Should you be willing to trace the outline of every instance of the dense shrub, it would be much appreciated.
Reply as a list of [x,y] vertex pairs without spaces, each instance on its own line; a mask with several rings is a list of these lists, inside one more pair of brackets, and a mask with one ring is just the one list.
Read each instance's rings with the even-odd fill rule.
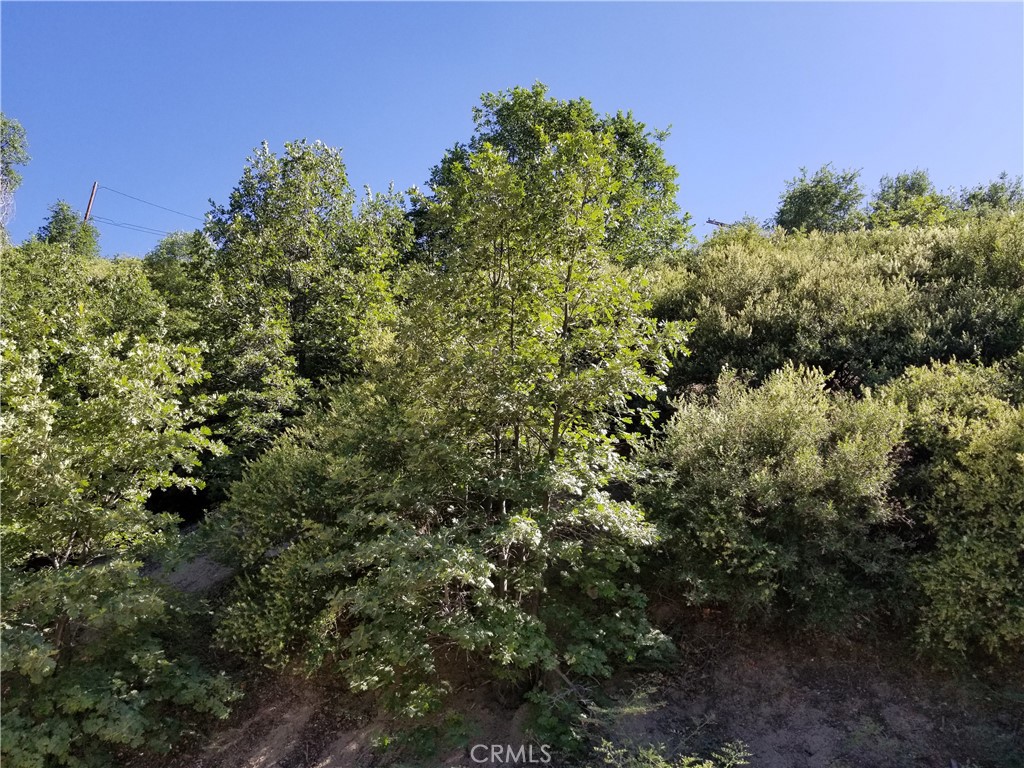
[[926,340],[913,277],[924,268],[932,234],[907,231],[881,235],[861,232],[843,235],[767,235],[749,227],[714,236],[693,253],[682,270],[666,270],[656,284],[655,315],[667,319],[692,319],[696,322],[689,342],[694,354],[678,363],[671,379],[678,389],[690,383],[713,384],[724,367],[751,372],[759,382],[788,362],[818,367],[836,374],[832,384],[849,388],[885,381],[900,372],[908,360],[918,360]]
[[878,230],[832,235],[784,235],[741,225],[721,232],[687,255],[679,267],[663,269],[656,282],[655,315],[664,319],[696,321],[689,344],[694,354],[678,363],[671,380],[676,391],[691,383],[713,384],[723,367],[750,372],[758,382],[787,362],[817,367],[834,374],[831,385],[854,390],[884,383],[898,376],[906,367],[954,358],[992,362],[1009,357],[1024,346],[1024,217],[1011,214],[994,214],[967,224],[942,228]]
[[664,572],[695,605],[720,604],[742,615],[751,613],[820,622],[864,618],[899,581],[898,540],[891,533],[900,518],[888,495],[896,466],[892,454],[900,439],[901,417],[897,408],[867,396],[860,400],[826,390],[826,377],[818,371],[787,367],[769,376],[760,388],[750,388],[731,371],[720,376],[715,397],[692,393],[677,402],[678,410],[665,429],[664,441],[648,458],[658,465],[653,484],[644,493],[645,501],[666,532]]
[[1009,358],[1024,348],[1024,214],[994,214],[975,222],[942,231],[930,251],[927,270],[919,277],[919,312],[928,320],[925,329],[928,339],[926,359],[913,363],[924,365],[932,359],[947,361],[954,359],[991,363]]
[[44,568],[36,573],[7,568],[2,576],[4,714],[2,751],[4,764],[10,768],[47,768],[51,766],[107,766],[120,763],[130,754],[164,753],[201,718],[224,718],[235,693],[227,677],[211,673],[180,647],[196,617],[168,590],[139,574],[139,563],[120,557],[91,567]]
[[173,516],[154,515],[146,507],[147,498],[157,488],[195,489],[199,484],[190,474],[202,453],[220,449],[197,424],[210,405],[201,399],[186,403],[182,392],[204,377],[196,350],[166,343],[153,323],[151,338],[140,333],[147,310],[146,297],[153,298],[140,271],[127,264],[98,265],[61,244],[35,243],[5,251],[3,304],[2,395],[0,402],[3,513],[2,658],[4,713],[3,764],[19,767],[110,765],[123,750],[165,749],[194,713],[225,715],[231,689],[225,679],[202,670],[196,660],[178,651],[174,617],[180,615],[172,594],[139,574],[141,560],[166,551],[177,539]]
[[1008,401],[1013,384],[1001,370],[955,363],[914,369],[891,387],[890,396],[909,411],[907,437],[913,458],[904,471],[901,486],[909,510],[924,526],[927,537],[917,558],[914,573],[922,594],[920,633],[925,644],[963,652],[980,649],[994,655],[1024,650],[1024,419],[1024,410]]
[[748,760],[752,755],[740,741],[725,745],[705,759],[694,756],[667,757],[665,745],[656,745],[623,747],[604,741],[593,751],[600,762],[591,762],[589,768],[600,766],[614,766],[618,768],[737,768],[751,764]]

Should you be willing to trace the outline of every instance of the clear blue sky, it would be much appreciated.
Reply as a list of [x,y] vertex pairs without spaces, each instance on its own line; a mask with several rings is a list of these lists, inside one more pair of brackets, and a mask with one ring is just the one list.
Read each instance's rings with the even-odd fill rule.
[[[1024,4],[809,4],[675,3],[671,4],[37,3],[4,1],[2,5],[2,109],[26,127],[31,157],[9,229],[16,243],[34,232],[59,197],[84,210],[92,181],[200,217],[211,199],[225,201],[251,149],[265,139],[277,150],[285,140],[303,137],[343,148],[353,186],[422,185],[445,148],[471,134],[471,110],[481,93],[541,80],[560,98],[587,96],[601,112],[627,108],[653,127],[673,126],[665,151],[680,172],[680,204],[706,233],[705,219],[735,220],[748,213],[762,220],[773,213],[786,179],[827,162],[863,169],[862,180],[872,189],[881,175],[918,167],[928,169],[940,188],[985,182],[1003,171],[1024,173]],[[186,228],[193,222],[100,190],[94,213],[162,230]],[[104,254],[145,253],[160,238],[100,225]]]

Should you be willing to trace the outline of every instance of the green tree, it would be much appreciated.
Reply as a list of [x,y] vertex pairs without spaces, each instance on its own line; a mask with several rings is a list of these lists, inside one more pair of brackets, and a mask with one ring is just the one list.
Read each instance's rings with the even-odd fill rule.
[[63,244],[79,255],[90,257],[99,257],[99,235],[94,225],[82,220],[82,216],[65,201],[59,200],[49,208],[50,214],[45,222],[39,229],[37,235],[39,239],[48,244]]
[[122,329],[139,323],[138,316],[124,313],[126,300],[144,295],[136,282],[140,272],[114,273],[98,281],[89,276],[90,260],[78,253],[36,240],[5,253],[4,281],[16,289],[4,295],[0,410],[3,504],[3,595],[4,763],[19,767],[110,765],[125,750],[166,749],[189,712],[224,716],[231,693],[227,680],[203,671],[195,660],[175,649],[185,615],[175,596],[139,573],[142,561],[174,547],[177,518],[151,513],[145,505],[153,490],[170,487],[195,488],[200,484],[190,473],[202,453],[221,450],[195,422],[204,417],[209,404],[199,399],[184,403],[183,391],[204,377],[196,350],[168,344],[160,338]]
[[606,244],[614,181],[608,157],[612,137],[578,129],[548,140],[538,153],[539,168],[523,174],[504,149],[486,144],[449,169],[448,182],[418,204],[443,232],[432,264],[409,268],[403,292],[408,304],[364,382],[350,382],[327,412],[313,415],[251,467],[216,522],[225,544],[249,570],[220,630],[225,643],[281,664],[299,655],[315,666],[333,657],[355,688],[388,690],[408,714],[423,712],[444,688],[437,660],[454,650],[468,652],[506,677],[562,670],[585,675],[607,674],[616,659],[631,658],[656,641],[643,616],[643,597],[633,579],[637,551],[653,543],[657,534],[634,505],[613,498],[607,487],[630,473],[622,452],[652,412],[635,404],[656,396],[668,349],[679,343],[678,328],[659,328],[646,315],[645,289],[614,264]]
[[167,306],[166,328],[169,338],[176,342],[194,342],[204,336],[202,318],[208,296],[198,274],[198,262],[211,247],[201,231],[186,232],[180,231],[169,234],[142,259],[142,267],[150,285],[160,296]]
[[997,179],[986,184],[980,184],[970,188],[962,188],[959,199],[960,207],[969,215],[980,216],[999,211],[1019,211],[1024,203],[1024,180],[1021,176],[1011,177],[1007,172],[1003,172]]
[[309,392],[359,372],[365,346],[376,343],[378,319],[386,317],[391,299],[391,272],[410,241],[411,231],[398,194],[369,194],[357,203],[339,151],[319,143],[288,142],[280,156],[263,144],[248,160],[241,178],[225,205],[214,205],[204,232],[178,233],[164,240],[145,260],[145,270],[170,305],[169,330],[177,340],[190,340],[203,346],[206,366],[212,375],[201,391],[224,399],[218,416],[208,424],[229,444],[232,454],[211,464],[206,473],[219,489],[236,476],[243,460],[259,455],[303,408],[303,398]]
[[185,297],[191,288],[189,269],[202,247],[203,237],[201,232],[176,231],[166,236],[144,257],[143,264],[150,283],[157,291],[168,298]]
[[[471,156],[488,144],[504,150],[531,195],[533,186],[545,184],[537,175],[545,148],[561,134],[586,131],[601,139],[596,146],[606,160],[612,181],[608,191],[609,204],[604,246],[609,254],[630,264],[648,264],[666,258],[691,241],[690,214],[681,214],[675,198],[679,190],[676,169],[666,161],[662,145],[669,131],[650,130],[629,111],[600,116],[585,98],[562,101],[549,97],[547,87],[538,82],[530,88],[518,87],[482,96],[481,105],[473,110],[475,130],[468,144],[456,144],[432,171],[429,186],[436,191],[452,183],[455,168],[465,168]],[[412,213],[420,241],[437,244],[443,231],[429,217],[427,207],[415,206]]]
[[13,193],[21,183],[21,176],[13,167],[27,164],[30,160],[27,150],[27,141],[25,131],[19,121],[0,113],[0,159],[0,185],[6,193]]
[[6,224],[11,214],[14,193],[21,183],[22,177],[15,167],[27,164],[30,160],[27,150],[27,141],[24,129],[18,121],[7,117],[0,111],[0,224]]
[[827,163],[810,177],[806,168],[801,168],[799,176],[787,181],[785,190],[780,197],[780,204],[773,220],[774,224],[789,232],[801,231],[840,232],[861,228],[865,221],[859,207],[865,195],[858,182],[859,171],[852,170],[836,171]]
[[368,306],[387,300],[387,274],[407,244],[407,228],[397,195],[368,195],[355,213],[356,197],[348,181],[340,151],[318,142],[309,145],[304,141],[286,144],[281,157],[271,153],[265,144],[252,156],[226,206],[213,206],[206,229],[214,244],[213,266],[219,279],[230,280],[232,290],[261,295],[262,307],[274,310],[289,328],[297,375],[308,380],[345,375],[358,369],[357,337]]
[[953,201],[948,197],[937,192],[926,171],[916,169],[913,171],[899,174],[895,177],[886,176],[882,178],[869,206],[868,223],[873,228],[890,228],[904,226],[934,226],[948,221],[953,216]]

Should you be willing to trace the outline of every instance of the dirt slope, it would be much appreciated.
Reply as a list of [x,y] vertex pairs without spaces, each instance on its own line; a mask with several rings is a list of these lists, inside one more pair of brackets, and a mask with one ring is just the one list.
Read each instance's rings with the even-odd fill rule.
[[[1024,701],[1020,679],[985,683],[968,675],[966,679],[928,669],[898,649],[738,634],[708,623],[687,627],[678,662],[665,670],[621,675],[599,691],[601,703],[591,713],[595,735],[622,744],[662,744],[669,754],[706,754],[727,741],[741,740],[747,745],[755,768],[1024,768]],[[462,766],[503,764],[473,762],[468,749],[475,744],[519,744],[529,739],[528,707],[501,699],[491,686],[466,683],[456,690],[453,712],[429,738],[403,739],[401,727],[375,712],[372,704],[323,683],[279,677],[252,692],[232,718],[205,745],[168,763],[173,768],[370,768],[376,766]],[[556,753],[550,765],[578,765],[580,760]]]

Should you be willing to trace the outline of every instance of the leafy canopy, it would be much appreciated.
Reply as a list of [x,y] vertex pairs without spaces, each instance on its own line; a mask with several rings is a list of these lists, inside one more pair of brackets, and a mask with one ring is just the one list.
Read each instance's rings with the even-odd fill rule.
[[200,484],[190,474],[204,453],[221,450],[197,424],[210,406],[202,399],[185,400],[184,390],[205,377],[196,349],[166,343],[160,333],[158,311],[149,336],[141,332],[145,306],[154,298],[136,264],[99,264],[80,252],[35,240],[4,254],[2,312],[2,393],[0,399],[3,566],[3,589],[4,763],[19,767],[109,765],[123,749],[165,749],[182,728],[181,720],[189,710],[223,716],[231,693],[226,680],[203,671],[194,659],[176,652],[166,636],[181,614],[172,595],[138,573],[142,559],[167,551],[176,541],[176,517],[151,513],[145,505],[153,490],[166,487],[195,488]]
[[446,183],[416,203],[436,228],[425,246],[430,263],[409,268],[401,287],[406,309],[392,326],[393,340],[368,367],[366,380],[343,387],[329,412],[312,416],[252,466],[218,519],[224,543],[250,570],[220,630],[225,643],[280,664],[300,654],[315,665],[334,657],[354,688],[388,690],[405,713],[416,714],[429,708],[446,685],[438,670],[446,653],[469,652],[503,675],[519,676],[562,668],[582,674],[607,674],[616,658],[629,658],[655,641],[643,615],[643,598],[629,574],[637,568],[636,553],[657,537],[639,509],[610,495],[608,485],[629,475],[621,452],[652,413],[642,404],[656,396],[669,352],[681,343],[678,327],[658,327],[646,314],[645,287],[617,264],[624,257],[608,245],[607,228],[615,216],[612,194],[620,192],[609,159],[614,137],[579,129],[546,138],[537,150],[536,166],[525,170],[503,149],[486,142],[446,169]]
[[44,242],[50,244],[62,244],[79,256],[94,257],[99,256],[99,234],[93,224],[83,221],[80,213],[76,211],[65,201],[59,200],[49,208],[50,214],[45,222],[38,230],[37,237]]
[[800,168],[800,175],[788,181],[785,190],[780,197],[780,204],[773,221],[775,225],[781,227],[788,232],[803,232],[816,231],[829,233],[848,231],[860,228],[863,224],[863,213],[858,209],[865,195],[858,182],[859,170],[836,171],[830,163],[823,166],[810,176],[806,168]]
[[201,391],[224,398],[220,416],[209,424],[233,448],[233,457],[218,464],[213,473],[221,485],[238,474],[241,459],[258,456],[301,410],[307,392],[360,371],[364,346],[375,344],[378,318],[386,317],[391,301],[392,271],[409,242],[410,232],[399,195],[370,193],[357,204],[340,152],[319,142],[287,142],[281,154],[273,153],[265,143],[252,154],[226,205],[213,204],[204,233],[174,234],[145,258],[148,275],[170,304],[172,329],[177,338],[197,340],[204,346],[211,377]]
[[[538,82],[530,88],[518,87],[481,96],[481,105],[473,109],[475,131],[468,144],[456,144],[432,171],[429,186],[436,192],[455,182],[455,169],[468,167],[471,156],[489,145],[504,152],[524,185],[525,194],[533,194],[535,186],[543,187],[542,158],[553,140],[562,134],[586,132],[599,139],[593,150],[602,153],[610,177],[603,241],[608,251],[629,264],[647,264],[669,257],[692,240],[689,214],[681,215],[676,199],[679,189],[676,169],[666,161],[662,144],[668,137],[668,131],[650,130],[629,111],[600,116],[585,98],[563,101],[549,97],[547,87]],[[417,206],[412,211],[419,238],[435,241],[444,230],[430,220],[427,209]]]
[[913,171],[899,174],[894,177],[884,176],[870,203],[868,215],[869,225],[874,228],[888,228],[912,226],[936,226],[948,221],[954,214],[954,204],[951,197],[938,193],[925,170],[916,169]]

